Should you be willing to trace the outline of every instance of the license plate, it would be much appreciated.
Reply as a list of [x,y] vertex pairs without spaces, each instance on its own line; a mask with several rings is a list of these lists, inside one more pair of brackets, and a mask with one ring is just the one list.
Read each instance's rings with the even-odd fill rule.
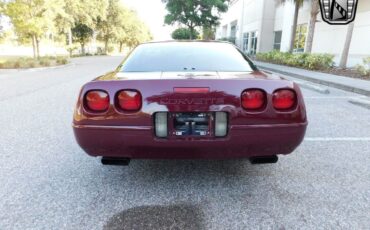
[[200,113],[192,112],[190,113],[176,113],[172,114],[172,122],[173,134],[176,136],[210,136],[212,132],[212,127],[211,123],[213,115],[212,113]]

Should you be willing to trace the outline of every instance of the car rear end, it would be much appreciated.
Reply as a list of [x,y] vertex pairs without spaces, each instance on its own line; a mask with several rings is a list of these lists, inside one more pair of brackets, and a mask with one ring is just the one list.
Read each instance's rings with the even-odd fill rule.
[[[134,158],[225,158],[283,154],[287,154],[293,151],[303,139],[307,122],[303,100],[299,89],[297,85],[288,81],[274,80],[202,80],[137,80],[92,82],[83,87],[74,117],[74,131],[79,144],[88,154],[95,156],[112,156]],[[93,93],[102,94],[103,100],[89,105],[89,97]]]
[[117,72],[88,83],[82,88],[76,108],[73,123],[74,133],[79,144],[90,156],[102,156],[108,158],[117,158],[133,159],[144,158],[148,159],[157,158],[218,158],[265,157],[291,153],[303,140],[307,124],[306,112],[301,91],[295,83],[262,73],[255,69],[248,71],[233,72],[229,71],[188,72],[160,71],[144,72],[127,71]]

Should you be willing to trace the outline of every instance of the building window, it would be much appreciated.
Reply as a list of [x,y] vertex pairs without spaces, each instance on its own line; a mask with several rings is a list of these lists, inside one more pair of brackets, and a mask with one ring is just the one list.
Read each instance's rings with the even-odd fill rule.
[[302,25],[297,25],[296,36],[295,35],[294,47],[293,52],[303,52],[304,50],[305,43],[306,39],[307,31],[307,24],[300,24]]
[[244,33],[243,36],[243,52],[247,52],[248,51],[249,39],[249,33]]
[[282,32],[283,31],[275,31],[274,34],[274,44],[273,48],[276,50],[280,51],[281,44]]
[[237,21],[235,21],[231,23],[230,26],[230,34],[229,41],[233,43],[234,44],[236,44],[236,40],[237,26]]
[[256,30],[255,32],[251,32],[251,45],[249,54],[251,55],[255,55],[257,50],[258,37],[258,33]]
[[231,26],[230,33],[230,37],[236,37],[236,24],[232,25]]
[[222,28],[222,38],[226,38],[227,37],[227,33],[228,25],[224,25]]

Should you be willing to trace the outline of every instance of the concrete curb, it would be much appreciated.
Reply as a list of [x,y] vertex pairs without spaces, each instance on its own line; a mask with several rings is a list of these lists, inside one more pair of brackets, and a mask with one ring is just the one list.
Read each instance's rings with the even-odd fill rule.
[[[304,88],[318,92],[322,94],[330,94],[330,92],[329,88],[320,86],[316,84],[314,84],[308,83],[304,81],[298,80],[296,78],[287,76],[284,76],[285,79],[293,81],[299,85],[300,85],[300,87]],[[262,70],[267,73],[273,74],[273,72],[265,70]]]
[[45,70],[52,69],[63,68],[75,65],[74,63],[67,63],[69,64],[55,66],[47,67],[28,68],[12,69],[0,69],[1,72],[3,73],[7,73],[24,72],[29,72]]
[[348,102],[354,104],[365,108],[370,109],[370,101],[365,99],[356,98],[352,98],[348,100]]
[[326,87],[323,87],[312,84],[307,83],[303,82],[296,82],[303,88],[304,88],[312,90],[318,92],[322,94],[330,94],[330,90]]
[[306,81],[310,81],[318,84],[325,85],[331,87],[337,88],[343,90],[360,94],[368,96],[370,96],[370,91],[358,88],[357,88],[342,84],[329,81],[328,81],[321,79],[320,80],[311,78],[306,76],[293,73],[286,71],[276,69],[257,65],[260,69],[265,70],[266,70],[282,74],[287,75],[292,77],[301,79]]

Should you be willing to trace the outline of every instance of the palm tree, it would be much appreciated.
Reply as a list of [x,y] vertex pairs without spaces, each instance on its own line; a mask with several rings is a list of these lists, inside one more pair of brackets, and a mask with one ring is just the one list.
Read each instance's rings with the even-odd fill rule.
[[299,8],[303,5],[303,1],[305,0],[294,0],[295,7],[293,23],[292,28],[291,39],[290,41],[289,52],[293,52],[294,45],[296,34],[299,11]]
[[[303,5],[303,1],[305,0],[291,0],[292,1],[294,2],[295,8],[294,12],[293,23],[291,33],[290,43],[289,48],[289,52],[292,52],[294,47],[295,37],[296,36],[297,24],[299,12],[299,8]],[[288,1],[290,0],[288,0],[276,0],[278,4],[282,4]]]
[[310,18],[308,30],[305,47],[305,52],[310,53],[311,53],[312,49],[314,34],[317,17],[317,16],[320,11],[320,5],[319,0],[311,0],[311,5]]
[[341,58],[340,60],[339,67],[345,69],[347,65],[348,56],[351,43],[353,31],[354,29],[354,22],[353,22],[348,25],[347,30],[346,38],[343,50],[342,51]]

